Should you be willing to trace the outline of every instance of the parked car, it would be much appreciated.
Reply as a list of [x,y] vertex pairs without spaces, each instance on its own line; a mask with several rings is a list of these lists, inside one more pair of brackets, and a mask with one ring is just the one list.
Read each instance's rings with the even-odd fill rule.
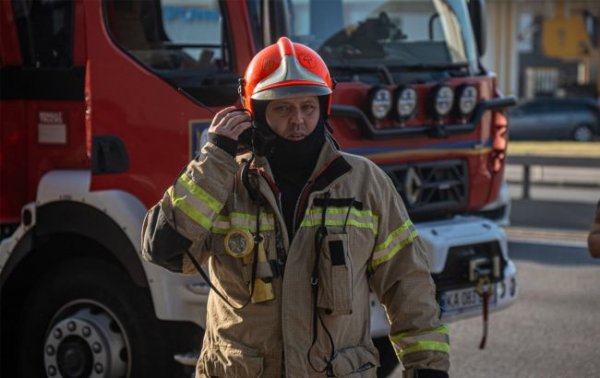
[[511,140],[564,140],[589,141],[600,135],[600,108],[595,100],[586,98],[540,98],[521,103],[509,111],[509,135]]

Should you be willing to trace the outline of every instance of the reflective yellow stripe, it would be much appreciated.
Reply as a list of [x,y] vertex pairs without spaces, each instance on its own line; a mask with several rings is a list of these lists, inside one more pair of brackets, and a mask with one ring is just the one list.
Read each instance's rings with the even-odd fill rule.
[[441,326],[433,329],[422,330],[415,332],[405,332],[396,334],[390,336],[390,340],[394,343],[400,343],[404,339],[408,337],[413,337],[431,333],[443,334],[448,335],[450,331],[446,325]]
[[407,220],[397,229],[390,233],[384,242],[380,244],[375,247],[375,252],[377,252],[386,249],[392,242],[392,241],[400,235],[412,225],[412,224],[411,220]]
[[[375,233],[375,225],[371,222],[359,222],[354,219],[348,219],[347,222],[343,219],[336,220],[332,219],[326,219],[325,226],[342,226],[345,224],[354,226],[358,228],[365,228],[373,230]],[[321,220],[311,220],[305,219],[302,223],[300,227],[313,227],[321,225]]]
[[[327,214],[341,214],[345,216],[348,213],[349,209],[348,207],[337,207],[333,208],[327,208]],[[351,208],[350,213],[360,217],[365,216],[374,216],[370,210],[359,210],[355,208]],[[307,215],[322,215],[322,207],[317,207],[312,209],[311,209],[306,212]]]
[[[213,226],[212,232],[219,234],[226,234],[231,229],[240,229],[254,232],[256,228],[256,215],[235,212],[227,216],[218,216],[216,221]],[[275,229],[273,214],[267,214],[261,213],[260,224],[260,232],[271,231]]]
[[184,174],[179,177],[178,182],[180,184],[190,192],[196,198],[204,203],[212,210],[216,213],[220,212],[223,206],[223,204],[216,199],[202,188],[195,183],[192,179],[185,174]]
[[212,226],[212,222],[210,218],[198,211],[192,206],[187,202],[185,196],[179,198],[175,193],[172,185],[167,191],[171,199],[173,206],[183,212],[187,216],[201,226],[207,230],[210,230]]
[[412,344],[407,347],[397,351],[396,354],[401,360],[408,354],[421,351],[438,351],[442,352],[449,353],[450,347],[448,343],[439,342],[431,341],[419,341]]
[[232,219],[238,218],[236,219],[242,219],[246,221],[250,221],[250,220],[254,221],[256,217],[256,215],[252,214],[236,212],[233,212],[229,214]]
[[411,244],[418,235],[417,230],[413,230],[407,238],[401,241],[385,255],[372,260],[369,265],[370,269],[373,270],[378,266],[388,261],[394,257],[396,253],[408,245]]
[[[344,224],[360,228],[364,228],[372,230],[375,235],[377,232],[377,227],[378,217],[369,210],[360,211],[354,208],[343,207],[341,208],[328,208],[326,212],[325,226],[344,226]],[[312,227],[321,226],[322,208],[315,208],[307,211],[304,219],[300,226],[301,227]]]

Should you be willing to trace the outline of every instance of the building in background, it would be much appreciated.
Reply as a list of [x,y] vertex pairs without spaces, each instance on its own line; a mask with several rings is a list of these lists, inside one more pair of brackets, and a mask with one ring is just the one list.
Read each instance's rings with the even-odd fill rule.
[[512,94],[524,99],[539,97],[600,97],[600,2],[596,0],[553,0],[549,1],[529,0],[489,0],[487,4],[488,16],[487,52],[484,58],[484,64],[498,73],[500,88],[507,94]]

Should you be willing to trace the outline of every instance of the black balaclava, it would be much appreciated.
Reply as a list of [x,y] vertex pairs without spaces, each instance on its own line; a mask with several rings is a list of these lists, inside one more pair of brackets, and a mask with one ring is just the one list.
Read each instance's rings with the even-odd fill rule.
[[[267,102],[262,102],[255,101],[255,120],[258,131],[268,139],[268,145],[264,150],[264,155],[267,159],[273,173],[276,184],[281,193],[281,204],[290,242],[295,232],[293,221],[296,203],[302,190],[314,169],[325,140],[325,119],[323,115],[319,118],[318,124],[313,132],[300,141],[291,141],[283,138],[274,133],[267,124],[265,114]],[[321,109],[323,109],[323,101],[320,101]]]

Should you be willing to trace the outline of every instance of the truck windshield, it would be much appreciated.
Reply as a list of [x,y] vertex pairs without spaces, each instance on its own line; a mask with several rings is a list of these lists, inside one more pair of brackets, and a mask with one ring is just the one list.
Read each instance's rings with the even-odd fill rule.
[[468,11],[464,0],[400,0],[396,1],[374,0],[334,0],[321,2],[316,0],[290,0],[290,15],[287,29],[294,40],[308,45],[319,52],[326,62],[333,70],[341,68],[357,71],[371,70],[383,66],[393,74],[397,71],[438,71],[454,72],[450,75],[466,75],[478,72],[476,48]]
[[106,23],[112,38],[124,51],[161,77],[182,90],[207,104],[226,104],[236,99],[237,76],[231,73],[231,55],[219,1],[215,0],[105,0]]

